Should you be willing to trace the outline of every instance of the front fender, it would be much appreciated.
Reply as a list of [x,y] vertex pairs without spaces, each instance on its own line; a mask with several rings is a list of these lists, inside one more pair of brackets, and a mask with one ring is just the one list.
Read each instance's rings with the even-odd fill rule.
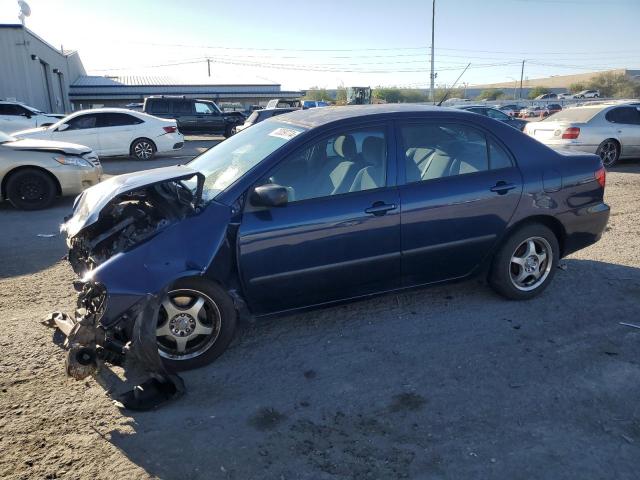
[[231,208],[225,205],[212,202],[202,212],[171,225],[144,243],[128,251],[116,254],[87,275],[84,280],[102,284],[107,290],[106,306],[101,321],[102,326],[107,327],[113,324],[128,310],[148,295],[157,294],[179,278],[205,274],[224,242],[231,215]]

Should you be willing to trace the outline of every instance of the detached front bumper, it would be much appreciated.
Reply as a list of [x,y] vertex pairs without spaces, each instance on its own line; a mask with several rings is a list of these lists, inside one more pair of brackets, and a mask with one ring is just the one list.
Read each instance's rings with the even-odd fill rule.
[[66,371],[69,376],[79,380],[98,373],[104,364],[126,366],[130,357],[148,376],[148,380],[119,396],[117,400],[126,408],[136,410],[145,410],[154,408],[167,401],[181,396],[185,390],[182,379],[166,370],[159,355],[156,340],[156,323],[161,296],[147,295],[139,301],[122,316],[121,320],[108,328],[103,325],[102,321],[108,301],[108,293],[102,285],[90,282],[76,282],[75,286],[79,290],[78,307],[73,318],[61,313],[53,313],[45,322],[48,326],[57,327],[66,337],[64,345],[67,351]]

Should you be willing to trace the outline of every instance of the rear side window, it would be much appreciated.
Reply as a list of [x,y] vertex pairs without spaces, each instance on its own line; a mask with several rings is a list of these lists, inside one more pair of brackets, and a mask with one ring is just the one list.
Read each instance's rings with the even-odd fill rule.
[[100,127],[114,127],[119,126],[136,125],[144,122],[140,119],[131,115],[118,113],[102,113],[104,114],[99,114],[97,126]]
[[486,138],[483,132],[475,128],[463,124],[426,122],[422,124],[414,124],[401,127],[401,133],[405,155],[406,179],[407,183],[423,181],[484,171],[489,170],[489,159]]
[[487,116],[494,119],[501,121],[505,121],[509,120],[509,117],[504,113],[496,109],[487,109]]
[[192,114],[192,103],[188,101],[181,100],[177,100],[173,102],[173,109],[172,113],[185,115]]
[[492,139],[488,139],[489,151],[489,161],[490,169],[494,170],[504,168],[508,168],[514,166],[510,155],[499,145]]
[[146,109],[147,112],[153,114],[164,114],[169,113],[168,101],[161,99],[148,99]]
[[640,125],[640,112],[634,107],[620,107],[611,110],[607,112],[605,118],[610,122],[614,123],[625,124]]

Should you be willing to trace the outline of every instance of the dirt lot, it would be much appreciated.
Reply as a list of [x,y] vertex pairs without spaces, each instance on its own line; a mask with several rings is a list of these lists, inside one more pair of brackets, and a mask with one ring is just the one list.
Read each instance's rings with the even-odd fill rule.
[[640,331],[618,322],[640,323],[640,163],[628,163],[609,173],[607,199],[612,207],[611,223],[601,242],[566,259],[553,284],[540,298],[524,303],[503,301],[477,280],[380,298],[242,327],[230,350],[215,365],[183,375],[189,392],[184,398],[155,412],[134,413],[118,411],[105,391],[124,389],[117,371],[103,371],[96,380],[77,382],[63,376],[63,351],[52,342],[52,332],[38,322],[51,309],[73,309],[72,272],[60,258],[65,253],[60,237],[37,237],[38,233],[53,233],[70,202],[63,202],[51,211],[24,214],[1,205],[0,329],[0,478],[326,479],[343,478],[537,478],[570,479],[638,478],[640,451]]

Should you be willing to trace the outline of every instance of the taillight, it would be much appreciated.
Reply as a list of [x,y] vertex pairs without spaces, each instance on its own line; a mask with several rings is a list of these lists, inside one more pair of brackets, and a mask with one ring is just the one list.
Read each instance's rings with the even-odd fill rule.
[[574,127],[570,127],[566,129],[565,129],[564,133],[563,133],[561,138],[564,139],[577,139],[580,133],[580,128]]
[[175,126],[166,126],[162,129],[167,133],[174,133],[177,131],[177,127]]
[[604,167],[601,167],[600,169],[595,172],[595,178],[602,188],[605,188],[606,180],[606,171]]

